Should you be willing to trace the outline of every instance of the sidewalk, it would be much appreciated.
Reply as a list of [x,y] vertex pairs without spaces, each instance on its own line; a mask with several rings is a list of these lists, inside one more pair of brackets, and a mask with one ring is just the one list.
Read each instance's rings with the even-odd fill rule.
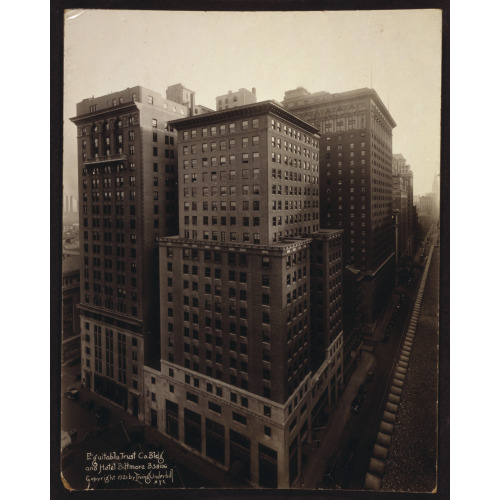
[[329,418],[324,431],[319,437],[319,448],[309,458],[303,469],[302,476],[302,480],[297,487],[304,489],[316,489],[322,480],[327,464],[328,460],[338,445],[339,440],[351,412],[351,403],[358,391],[360,385],[364,382],[367,373],[372,366],[375,360],[374,356],[367,352],[362,352],[362,358],[352,376],[341,397],[340,398],[336,408],[332,413]]

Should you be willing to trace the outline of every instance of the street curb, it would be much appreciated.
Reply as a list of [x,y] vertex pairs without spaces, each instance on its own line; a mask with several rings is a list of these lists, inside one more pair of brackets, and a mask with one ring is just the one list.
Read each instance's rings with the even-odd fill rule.
[[381,479],[377,476],[370,473],[366,473],[365,480],[364,489],[369,490],[378,490],[380,487]]
[[408,370],[411,351],[420,315],[421,305],[434,246],[431,246],[424,271],[422,275],[416,299],[403,343],[401,347],[400,356],[394,372],[392,384],[390,391],[387,397],[385,408],[370,461],[368,471],[365,476],[364,490],[376,490],[380,489],[381,483],[385,470],[386,460],[389,452],[392,436],[403,391],[405,378]]

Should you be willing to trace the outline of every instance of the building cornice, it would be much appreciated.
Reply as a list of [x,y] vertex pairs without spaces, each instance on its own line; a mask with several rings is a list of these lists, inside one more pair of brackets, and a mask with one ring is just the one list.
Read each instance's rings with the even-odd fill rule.
[[319,130],[291,113],[280,105],[274,101],[265,101],[257,103],[251,104],[205,114],[191,117],[183,118],[171,121],[170,124],[179,130],[217,123],[227,120],[261,115],[264,114],[272,114],[279,118],[286,120],[295,125],[312,134],[319,134]]
[[[293,109],[300,109],[301,111],[309,109],[315,109],[323,107],[326,105],[342,105],[343,103],[362,98],[368,98],[372,99],[393,128],[397,125],[387,108],[374,89],[365,88],[348,91],[340,93],[330,94],[326,92],[319,92],[314,94],[310,94],[306,96],[300,96],[290,99],[286,99],[281,103],[285,106],[290,104],[294,104]],[[314,102],[315,97],[319,96],[323,98],[320,102]],[[297,102],[302,100],[312,101],[301,104],[297,104]]]
[[247,253],[252,253],[267,254],[271,253],[286,254],[294,249],[301,248],[310,244],[313,240],[312,236],[299,239],[292,239],[270,245],[261,245],[233,242],[228,243],[214,242],[207,240],[199,240],[187,239],[176,236],[158,238],[159,246],[173,245],[184,248],[195,248],[199,250],[221,250],[233,252],[237,251]]
[[135,326],[142,327],[143,321],[135,317],[122,313],[118,313],[104,309],[94,306],[81,303],[76,306],[80,311],[84,311],[92,314],[99,315],[103,317],[108,317],[118,321],[125,322]]
[[86,123],[90,120],[97,120],[105,118],[109,116],[116,116],[117,113],[121,113],[127,111],[137,110],[140,103],[136,101],[133,101],[106,108],[96,111],[87,113],[70,118],[70,121],[77,125],[81,125]]

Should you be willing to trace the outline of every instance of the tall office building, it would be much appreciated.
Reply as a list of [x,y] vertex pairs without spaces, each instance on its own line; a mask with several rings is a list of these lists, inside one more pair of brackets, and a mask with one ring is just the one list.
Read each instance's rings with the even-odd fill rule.
[[158,93],[137,86],[103,96],[86,99],[77,104],[77,116],[71,119],[77,125],[79,193],[80,207],[81,278],[80,309],[82,344],[82,383],[141,418],[143,410],[142,384],[144,363],[151,361],[159,353],[158,238],[178,233],[176,146],[176,133],[169,123],[172,119],[190,115],[195,96],[190,91],[188,102],[175,96],[179,102],[166,99]]
[[146,423],[231,473],[237,470],[253,485],[287,488],[297,481],[312,438],[313,428],[320,426],[326,408],[337,401],[342,382],[341,230],[319,230],[319,139],[317,129],[294,116],[272,100],[172,122],[178,131],[179,171],[179,236],[160,238],[161,360],[159,369],[145,367]]
[[396,124],[375,90],[366,88],[335,94],[325,92],[309,93],[304,87],[286,92],[283,107],[319,129],[322,135],[320,143],[320,173],[321,227],[344,229],[343,253],[345,262],[356,275],[355,281],[359,282],[361,295],[362,329],[364,333],[371,333],[378,317],[391,291],[394,274],[394,259],[392,217],[392,130]]

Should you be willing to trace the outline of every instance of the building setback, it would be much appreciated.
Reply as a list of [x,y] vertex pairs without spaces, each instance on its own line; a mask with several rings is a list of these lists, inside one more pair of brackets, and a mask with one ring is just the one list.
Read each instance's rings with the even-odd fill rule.
[[77,104],[77,116],[72,119],[77,127],[80,216],[81,270],[81,297],[80,310],[82,341],[82,384],[113,401],[141,419],[143,412],[143,365],[158,357],[159,345],[158,260],[157,238],[178,233],[176,145],[176,133],[168,123],[173,119],[188,115],[194,104],[194,93],[174,87],[181,98],[189,95],[188,105],[167,99],[156,92],[137,86],[103,96],[86,99]]
[[160,238],[161,368],[145,367],[146,423],[172,438],[195,453],[232,472],[238,469],[251,484],[272,487],[288,487],[297,481],[312,437],[312,430],[324,416],[324,409],[337,401],[342,382],[342,263],[341,230],[319,230],[319,137],[317,129],[294,116],[272,100],[172,122],[179,134],[179,236]]
[[361,343],[361,334],[369,335],[373,333],[378,318],[385,305],[393,287],[395,267],[392,216],[392,130],[396,124],[375,91],[367,88],[335,94],[324,92],[311,93],[300,87],[286,92],[283,106],[300,118],[318,128],[321,134],[320,147],[320,181],[321,227],[344,229],[343,256],[346,269],[344,280],[344,295],[352,298],[345,302],[344,314],[345,372],[350,373],[354,367]]

